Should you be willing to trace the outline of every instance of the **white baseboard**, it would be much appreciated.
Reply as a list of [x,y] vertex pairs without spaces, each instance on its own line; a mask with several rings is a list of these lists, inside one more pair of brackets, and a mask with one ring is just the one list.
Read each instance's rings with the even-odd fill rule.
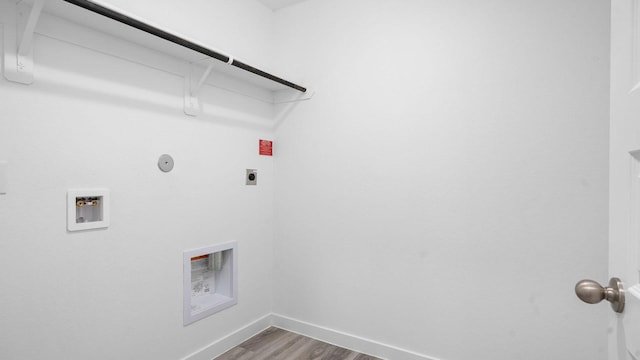
[[182,360],[211,360],[266,329],[273,326],[338,346],[383,359],[396,360],[440,360],[440,359],[397,347],[314,324],[302,321],[278,314],[271,313],[262,317],[222,338],[183,358]]
[[272,325],[280,328],[325,342],[359,352],[384,359],[395,360],[439,360],[439,359],[390,345],[357,336],[317,325],[298,320],[277,314],[272,314]]
[[219,339],[208,345],[183,358],[182,360],[211,360],[243,342],[255,335],[272,326],[272,313],[264,316],[220,339]]

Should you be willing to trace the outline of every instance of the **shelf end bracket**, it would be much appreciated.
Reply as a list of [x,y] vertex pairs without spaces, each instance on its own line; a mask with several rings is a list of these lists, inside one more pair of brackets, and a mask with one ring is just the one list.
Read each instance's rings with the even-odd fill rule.
[[213,69],[214,65],[213,61],[211,61],[205,70],[201,75],[196,77],[195,71],[198,67],[191,63],[188,73],[185,77],[185,83],[184,87],[185,91],[184,102],[184,113],[191,116],[197,116],[200,112],[199,94],[202,87]]
[[10,14],[4,25],[4,75],[7,80],[24,84],[32,84],[34,80],[33,67],[34,67],[33,54],[33,37],[35,29],[43,8],[45,0],[36,0],[30,10],[22,4],[11,3],[6,6],[12,7],[14,17]]

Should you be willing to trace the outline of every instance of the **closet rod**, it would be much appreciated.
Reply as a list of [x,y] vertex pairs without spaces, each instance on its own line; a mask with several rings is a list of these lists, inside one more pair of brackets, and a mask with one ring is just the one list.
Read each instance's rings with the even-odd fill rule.
[[241,62],[235,59],[232,60],[230,57],[207,48],[167,32],[115,11],[87,0],[63,0],[67,2],[130,26],[200,53],[223,62],[227,63],[231,60],[231,65],[270,80],[302,92],[307,92],[306,88],[283,79]]

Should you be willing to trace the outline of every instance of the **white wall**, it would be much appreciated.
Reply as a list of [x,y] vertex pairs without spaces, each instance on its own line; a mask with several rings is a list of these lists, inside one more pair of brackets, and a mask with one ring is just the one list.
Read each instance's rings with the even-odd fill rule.
[[[36,34],[35,54],[36,64],[35,83],[29,87],[0,79],[0,159],[10,161],[9,194],[0,197],[0,359],[181,359],[271,312],[273,213],[273,159],[257,155],[258,138],[271,138],[270,122],[271,108],[248,98],[239,97],[207,86],[203,91],[204,115],[194,118],[183,115],[183,78],[175,75]],[[239,305],[188,326],[182,326],[182,251],[237,239],[239,254]],[[70,233],[66,231],[66,189],[104,187],[111,189],[111,226],[104,230]],[[243,11],[254,1],[214,1],[206,5],[228,18],[250,27],[261,26],[261,34],[271,37],[271,13],[256,2],[254,12]],[[229,43],[236,47],[227,51],[242,53],[261,45],[261,37],[230,33],[206,33],[213,46],[224,48]],[[189,10],[189,17],[175,18],[176,27],[210,20],[212,13]],[[155,164],[162,153],[172,154],[177,164],[171,173],[161,173]],[[251,188],[244,186],[245,168],[259,169],[259,186]],[[109,52],[112,44],[97,36],[92,44],[99,50]],[[239,121],[219,114],[238,114],[256,121]],[[156,60],[172,66],[176,60],[157,56]],[[145,50],[126,50],[127,55],[142,56]],[[61,30],[64,23],[54,21],[52,29]],[[72,32],[89,36],[85,29],[77,28]],[[3,0],[0,15],[8,16]]]
[[601,0],[485,1],[464,0],[444,1],[321,0],[304,2],[276,13],[277,54],[291,76],[306,77],[306,84],[318,91],[312,101],[297,107],[277,132],[275,274],[275,313],[445,360],[552,359],[606,359],[606,319],[610,312],[607,306],[589,306],[578,301],[573,292],[574,283],[581,278],[607,279],[607,158],[609,3]]
[[[164,72],[42,36],[36,36],[36,83],[28,87],[0,80],[0,160],[10,161],[10,192],[0,198],[0,324],[0,358],[180,359],[271,312],[446,360],[477,359],[605,359],[607,306],[586,306],[573,295],[573,284],[580,278],[606,279],[608,36],[608,2],[592,0],[534,1],[487,0],[419,1],[312,0],[275,12],[275,34],[273,13],[253,0],[155,2],[112,0],[112,4],[232,54],[250,63],[317,89],[316,97],[297,106],[274,135],[269,128],[270,107],[208,86],[203,92],[204,114],[194,119],[182,114],[183,79],[174,72]],[[181,320],[182,251],[232,239],[239,240],[240,304],[185,328]],[[66,233],[66,189],[93,185],[112,189],[112,224],[108,230]],[[257,138],[276,136],[275,159],[256,156]],[[161,153],[173,154],[177,167],[169,174],[160,173],[155,164]],[[250,189],[243,185],[244,168],[259,168],[260,186]],[[128,55],[147,57],[146,49],[128,50]],[[171,68],[176,60],[160,59]]]

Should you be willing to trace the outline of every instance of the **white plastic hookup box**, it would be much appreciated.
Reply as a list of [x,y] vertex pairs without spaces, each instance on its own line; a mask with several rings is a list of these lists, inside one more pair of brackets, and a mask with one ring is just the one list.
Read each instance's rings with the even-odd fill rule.
[[109,227],[110,220],[109,207],[109,189],[99,188],[97,189],[70,189],[67,193],[67,229],[70,231],[86,230]]

